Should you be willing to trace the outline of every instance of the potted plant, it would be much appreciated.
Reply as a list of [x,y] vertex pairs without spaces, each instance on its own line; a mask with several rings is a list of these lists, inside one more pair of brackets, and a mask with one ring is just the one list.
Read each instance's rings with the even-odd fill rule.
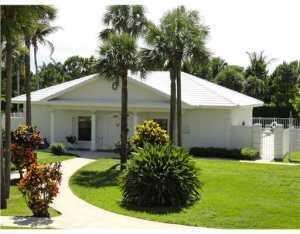
[[73,135],[70,136],[66,136],[66,139],[68,143],[68,148],[71,149],[75,149],[75,144],[77,144],[77,140],[76,136],[71,136]]

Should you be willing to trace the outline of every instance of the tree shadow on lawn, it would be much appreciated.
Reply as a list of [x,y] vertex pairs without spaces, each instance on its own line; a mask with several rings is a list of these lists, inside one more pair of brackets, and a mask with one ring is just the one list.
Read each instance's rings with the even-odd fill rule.
[[73,181],[75,184],[86,187],[90,187],[97,188],[107,186],[115,186],[119,183],[117,183],[117,179],[121,172],[118,168],[120,164],[116,164],[106,170],[98,172],[99,171],[82,171],[77,174]]

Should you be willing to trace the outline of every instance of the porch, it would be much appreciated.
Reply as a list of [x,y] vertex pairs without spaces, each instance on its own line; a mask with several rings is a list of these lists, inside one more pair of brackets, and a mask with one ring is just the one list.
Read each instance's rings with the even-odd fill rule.
[[[111,150],[115,148],[115,144],[120,141],[121,123],[121,115],[119,111],[96,110],[92,111],[80,110],[70,110],[54,109],[50,112],[49,135],[49,143],[54,143],[61,142],[70,146],[66,139],[67,136],[71,136],[76,137],[77,141],[73,146],[75,150],[88,150],[92,151],[103,150]],[[154,119],[161,124],[164,128],[168,128],[168,112],[144,112],[130,111],[128,117],[128,135],[129,137],[133,135],[137,125],[145,120]]]

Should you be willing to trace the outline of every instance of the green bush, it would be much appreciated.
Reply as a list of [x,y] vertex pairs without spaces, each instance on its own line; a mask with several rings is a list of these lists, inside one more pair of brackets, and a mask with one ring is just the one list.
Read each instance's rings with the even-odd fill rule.
[[146,144],[151,144],[164,145],[169,143],[169,137],[166,131],[159,126],[159,124],[152,120],[148,120],[137,126],[136,129],[135,133],[131,138],[130,140],[133,145],[135,148],[142,147]]
[[197,176],[197,170],[191,156],[183,149],[168,145],[154,145],[146,144],[143,149],[139,148],[130,161],[127,168],[121,177],[121,187],[123,194],[123,204],[135,207],[181,207],[191,203],[198,199],[199,197],[198,189],[200,185],[200,182]]
[[208,147],[193,147],[189,150],[190,154],[196,157],[219,158],[226,158],[244,160],[253,160],[259,157],[259,153],[256,149],[249,147],[244,148],[240,149],[228,149],[224,148]]
[[50,145],[50,150],[53,154],[57,155],[61,155],[65,153],[65,145],[62,143],[55,143]]
[[246,148],[242,148],[241,151],[241,159],[250,160],[254,160],[258,158],[259,156],[259,151],[256,149],[252,147],[244,147]]

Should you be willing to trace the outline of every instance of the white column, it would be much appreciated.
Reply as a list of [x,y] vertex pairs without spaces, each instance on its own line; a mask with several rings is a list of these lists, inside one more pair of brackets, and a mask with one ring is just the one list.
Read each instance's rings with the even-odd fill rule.
[[138,117],[137,113],[133,113],[133,133],[132,133],[133,135],[136,129],[137,124],[138,126]]
[[55,143],[55,115],[53,110],[50,114],[50,142],[51,144]]
[[96,149],[96,115],[94,112],[91,116],[91,149],[90,147],[91,151],[95,151]]

